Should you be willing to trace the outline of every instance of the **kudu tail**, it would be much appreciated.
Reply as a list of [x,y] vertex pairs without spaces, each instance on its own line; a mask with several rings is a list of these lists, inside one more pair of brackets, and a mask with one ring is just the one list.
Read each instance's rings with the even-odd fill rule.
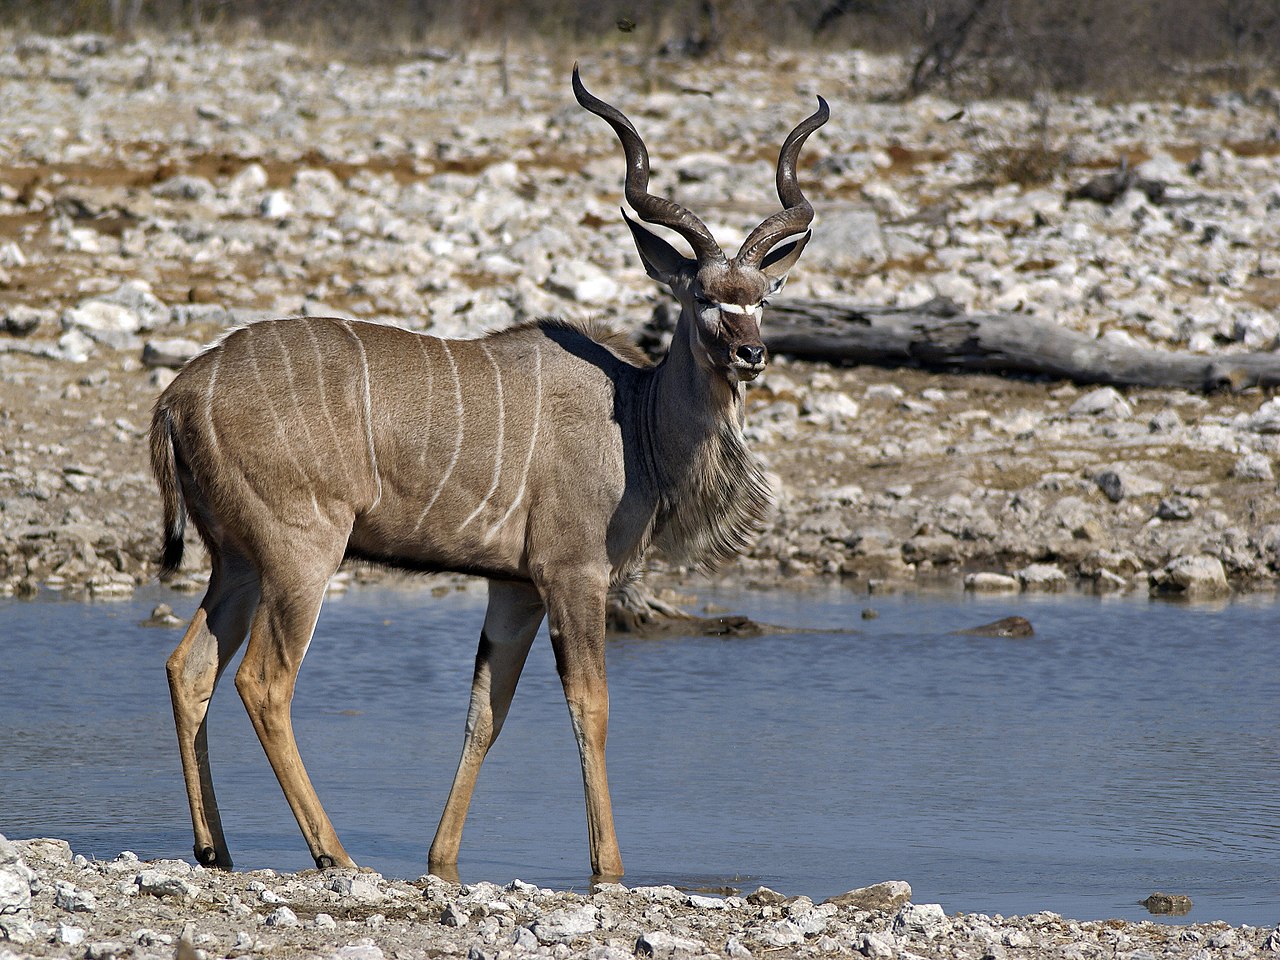
[[154,410],[150,434],[150,452],[152,469],[160,492],[163,508],[163,547],[160,577],[166,580],[179,570],[183,557],[187,512],[177,476],[177,459],[172,412],[159,401]]

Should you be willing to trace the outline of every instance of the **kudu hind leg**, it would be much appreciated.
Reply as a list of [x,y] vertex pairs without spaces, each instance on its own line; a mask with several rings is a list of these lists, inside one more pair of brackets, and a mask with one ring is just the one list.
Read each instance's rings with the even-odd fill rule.
[[207,713],[210,700],[228,663],[243,642],[258,598],[258,574],[238,555],[228,554],[215,559],[209,587],[183,638],[166,665],[178,742],[193,824],[195,860],[204,866],[231,869],[232,862],[222,829],[210,768],[207,743]]
[[317,564],[325,573],[263,582],[262,597],[252,623],[248,647],[236,677],[236,686],[269,761],[307,843],[317,868],[357,866],[345,851],[317,795],[301,759],[292,728],[291,704],[299,668],[313,634],[329,576],[337,567],[340,557],[335,557],[331,565]]
[[600,582],[585,576],[548,591],[551,641],[580,755],[584,785],[592,873],[600,877],[617,878],[624,872],[614,826],[605,761],[609,708],[604,644],[607,577]]
[[481,764],[501,730],[531,645],[544,616],[544,608],[539,594],[533,585],[492,581],[489,587],[489,603],[478,649],[462,753],[446,805],[429,853],[429,865],[435,873],[445,876],[456,872],[450,869],[457,861],[462,831]]

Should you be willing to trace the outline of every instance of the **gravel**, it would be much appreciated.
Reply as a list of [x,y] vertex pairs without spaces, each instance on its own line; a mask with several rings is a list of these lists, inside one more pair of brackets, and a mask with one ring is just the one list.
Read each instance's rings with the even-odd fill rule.
[[[631,888],[611,882],[583,892],[549,890],[519,881],[458,885],[430,875],[407,881],[337,870],[298,873],[210,871],[172,860],[143,863],[128,851],[107,862],[76,856],[65,841],[53,839],[9,841],[0,836],[0,959],[39,957],[203,960],[259,955],[354,960],[452,956],[491,960],[527,958],[720,958],[837,956],[950,958],[959,957],[1167,958],[1266,957],[1280,953],[1280,930],[1215,923],[1171,926],[1154,922],[1074,921],[1049,912],[1013,917],[945,913],[941,905],[911,902],[910,886],[900,879],[849,892],[821,903],[763,888],[746,895],[710,896],[668,886]],[[1175,913],[1191,906],[1182,895],[1155,893],[1149,899],[1161,910]]]

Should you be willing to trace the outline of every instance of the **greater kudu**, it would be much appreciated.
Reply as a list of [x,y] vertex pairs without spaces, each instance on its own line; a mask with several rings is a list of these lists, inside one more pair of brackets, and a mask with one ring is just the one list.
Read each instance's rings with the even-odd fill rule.
[[600,876],[622,875],[604,764],[608,709],[604,646],[606,593],[633,574],[651,547],[677,562],[713,566],[746,548],[763,523],[772,498],[765,472],[742,441],[743,388],[767,363],[758,325],[765,297],[780,288],[807,241],[813,213],[796,180],[796,160],[805,138],[829,118],[825,102],[786,137],[777,166],[777,187],[784,209],[761,222],[730,261],[700,220],[675,202],[649,194],[647,149],[626,117],[584,89],[575,67],[572,86],[579,102],[613,126],[626,154],[625,198],[643,220],[674,229],[692,245],[694,260],[627,217],[647,273],[672,289],[683,308],[667,357],[653,367],[623,338],[596,328],[549,319],[521,325],[475,340],[443,340],[392,327],[340,319],[296,318],[255,323],[235,330],[189,363],[156,402],[150,437],[152,463],[164,503],[164,571],[180,565],[188,514],[211,555],[208,590],[167,669],[199,863],[231,867],[212,786],[205,716],[218,679],[247,634],[249,641],[235,684],[318,867],[352,865],[309,781],[292,733],[290,702],[329,579],[346,556],[421,571],[461,571],[489,578],[489,602],[479,642],[461,760],[428,858],[437,871],[456,864],[464,821],[481,761],[499,733],[533,638],[545,615],[581,758],[592,868]]

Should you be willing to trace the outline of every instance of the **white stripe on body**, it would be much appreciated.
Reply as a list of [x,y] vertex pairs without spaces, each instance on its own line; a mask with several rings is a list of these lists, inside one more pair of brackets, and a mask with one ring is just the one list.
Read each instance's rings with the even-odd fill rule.
[[[302,326],[311,341],[315,355],[317,367],[317,378],[320,392],[321,404],[326,422],[333,441],[335,451],[340,451],[343,445],[329,406],[324,370],[324,361],[319,342],[309,322],[303,322]],[[341,462],[345,476],[350,484],[353,478],[348,457],[339,456],[336,458]]]
[[371,511],[381,501],[382,485],[377,459],[372,428],[372,411],[369,372],[366,353],[362,341],[352,331],[349,321],[343,319],[339,321],[355,343],[359,352],[362,371],[362,380],[365,420],[365,428],[369,459],[375,482],[375,497],[369,508]]
[[481,342],[480,347],[494,370],[497,396],[498,412],[497,434],[492,482],[490,488],[481,501],[472,512],[462,523],[458,529],[460,533],[480,514],[489,503],[499,485],[502,467],[505,425],[505,403],[501,370],[486,344]]
[[[286,453],[301,480],[306,480],[308,475],[291,442],[285,422],[280,416],[277,410],[275,397],[262,375],[260,366],[254,348],[255,344],[250,344],[247,353],[254,378],[265,399],[265,406],[275,429],[281,440],[277,447],[277,451],[282,451]],[[264,323],[247,327],[246,331],[269,325]]]
[[[270,322],[269,325],[280,348],[285,371],[298,420],[302,425],[313,459],[318,459],[320,452],[312,431],[309,418],[303,408],[297,392],[293,366],[289,356],[289,352],[279,331],[278,322]],[[324,518],[313,488],[310,493],[316,518],[320,521]]]
[[425,468],[433,413],[432,405],[434,386],[434,373],[431,357],[427,343],[430,338],[425,335],[417,335],[419,351],[422,355],[426,372],[426,390],[422,408],[426,411],[426,432],[418,438],[419,451],[418,472],[420,476]]
[[542,397],[541,356],[541,344],[535,342],[535,406],[529,447],[523,467],[519,489],[507,511],[489,530],[484,538],[486,543],[493,538],[498,531],[512,516],[525,495],[531,464],[537,444],[540,425],[540,417]]
[[215,450],[220,445],[217,437],[212,408],[216,381],[220,366],[221,350],[213,353],[212,367],[205,393],[205,414],[208,424],[210,441]]
[[445,488],[458,461],[463,444],[465,429],[465,411],[456,362],[446,340],[439,340],[449,366],[454,384],[457,431],[453,453],[436,489],[424,507],[414,528],[413,536],[420,531],[432,507]]

